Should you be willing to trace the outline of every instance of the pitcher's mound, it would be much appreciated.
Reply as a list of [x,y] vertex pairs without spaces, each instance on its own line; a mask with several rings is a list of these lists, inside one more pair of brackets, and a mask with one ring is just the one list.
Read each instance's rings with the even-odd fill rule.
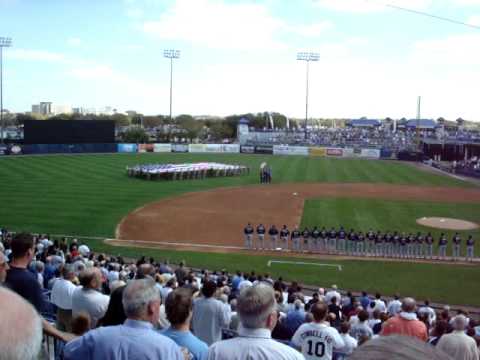
[[418,224],[434,228],[442,229],[455,230],[471,230],[476,229],[480,227],[478,224],[468,221],[457,219],[448,218],[432,217],[424,217],[416,220]]

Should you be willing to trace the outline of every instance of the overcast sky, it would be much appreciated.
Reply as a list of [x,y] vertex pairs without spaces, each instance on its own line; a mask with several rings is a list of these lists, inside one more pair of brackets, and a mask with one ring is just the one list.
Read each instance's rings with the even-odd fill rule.
[[163,49],[181,49],[181,58],[174,63],[173,114],[181,113],[219,115],[263,111],[277,111],[292,117],[303,117],[305,110],[305,63],[296,61],[296,51],[314,51],[320,53],[320,61],[310,65],[310,116],[315,117],[415,117],[417,96],[423,96],[422,116],[430,118],[467,119],[480,121],[480,30],[400,11],[384,6],[385,2],[480,25],[480,0],[278,0],[248,1],[201,0],[0,0],[0,36],[13,37],[13,47],[7,50],[4,59],[4,107],[13,111],[30,111],[31,104],[43,101],[87,107],[113,106],[121,111],[132,109],[147,114],[167,114],[169,110],[169,61],[163,57]]

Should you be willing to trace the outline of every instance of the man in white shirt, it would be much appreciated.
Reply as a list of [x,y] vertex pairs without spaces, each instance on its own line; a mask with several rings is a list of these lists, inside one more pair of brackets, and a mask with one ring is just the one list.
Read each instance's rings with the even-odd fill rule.
[[401,301],[398,299],[400,298],[398,294],[394,294],[394,299],[389,302],[387,308],[387,312],[389,315],[390,316],[394,316],[398,314],[401,310]]
[[328,306],[324,303],[315,303],[310,310],[313,316],[314,322],[302,324],[297,330],[292,338],[292,342],[294,346],[300,349],[306,360],[331,360],[333,357],[333,350],[335,349],[342,348],[345,344],[337,330],[329,325],[329,323],[325,321],[328,314]]
[[468,324],[467,318],[463,315],[458,315],[453,320],[453,325],[454,331],[450,334],[443,335],[440,339],[437,345],[438,349],[442,350],[448,354],[454,359],[459,360],[479,360],[479,352],[475,340],[471,337],[465,334],[465,330]]
[[65,265],[62,270],[62,277],[55,281],[51,294],[51,302],[57,306],[57,316],[56,325],[59,330],[70,332],[72,331],[71,325],[72,317],[72,300],[73,294],[77,287],[72,282],[75,276],[74,268],[70,265]]
[[431,326],[436,319],[436,314],[434,310],[434,309],[429,306],[429,300],[425,300],[424,305],[419,308],[417,312],[418,312],[419,315],[426,314],[427,314],[429,323]]
[[336,303],[339,304],[341,303],[341,295],[337,290],[337,285],[332,285],[332,289],[326,293],[325,297],[325,301],[327,304],[331,304],[331,299],[334,297],[338,298]]
[[78,288],[73,292],[72,299],[72,314],[74,317],[81,312],[89,314],[91,321],[91,328],[95,328],[98,320],[104,316],[108,306],[110,298],[99,291],[102,284],[102,278],[101,271],[97,268],[90,268],[85,270],[80,274],[79,279],[82,288]]
[[374,310],[378,310],[381,314],[382,313],[386,312],[386,306],[385,302],[381,299],[381,295],[380,293],[376,293],[374,302],[375,302]]
[[221,302],[213,297],[217,289],[216,283],[209,279],[202,288],[203,297],[199,298],[194,301],[193,310],[192,325],[193,333],[201,340],[210,345],[222,339],[222,328],[228,329],[230,321],[230,306]]
[[239,331],[239,337],[218,342],[212,345],[209,349],[207,360],[242,360],[246,359],[265,360],[304,360],[302,354],[292,348],[274,340],[271,337],[271,332],[277,322],[277,318],[276,305],[273,288],[265,283],[260,283],[254,286],[247,287],[240,292],[237,304],[237,309],[241,325]]
[[344,342],[344,346],[338,349],[337,348],[335,352],[338,356],[339,354],[339,359],[342,359],[342,356],[346,358],[347,356],[351,355],[358,345],[358,343],[356,339],[349,335],[350,328],[350,324],[346,322],[343,322],[340,327],[340,335],[342,339]]

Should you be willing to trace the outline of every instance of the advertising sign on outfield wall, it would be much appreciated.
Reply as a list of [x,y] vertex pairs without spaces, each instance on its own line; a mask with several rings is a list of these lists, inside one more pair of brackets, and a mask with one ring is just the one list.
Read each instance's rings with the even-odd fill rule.
[[327,156],[337,156],[339,157],[343,156],[343,149],[341,148],[327,148],[326,151]]
[[343,151],[343,157],[354,157],[355,155],[354,149],[352,148],[344,148]]
[[224,153],[239,153],[240,151],[240,145],[238,144],[223,144],[221,145]]
[[299,146],[279,145],[274,145],[273,148],[273,154],[278,155],[308,155],[308,149],[307,147]]
[[273,154],[273,146],[269,145],[261,145],[259,146],[255,146],[255,153],[264,154]]
[[142,153],[149,152],[153,152],[154,150],[154,145],[152,144],[139,144],[138,148],[138,152]]
[[133,144],[122,143],[118,144],[117,145],[117,152],[122,153],[136,153],[137,151],[137,144]]
[[189,152],[192,153],[202,153],[206,152],[206,145],[204,144],[189,144],[188,149]]
[[0,155],[6,155],[8,148],[7,150],[7,146],[1,145],[0,146]]
[[171,151],[174,152],[181,153],[185,153],[189,151],[189,147],[188,144],[171,144]]
[[369,158],[373,158],[377,159],[380,158],[380,150],[378,149],[362,149],[361,152],[361,157]]
[[154,143],[154,147],[153,151],[157,153],[161,152],[163,153],[167,153],[172,152],[172,145],[168,143],[156,143],[155,145]]
[[309,155],[312,156],[317,156],[321,157],[326,156],[326,149],[321,147],[310,147],[309,150]]
[[242,145],[240,148],[240,152],[243,153],[253,154],[255,152],[255,148],[254,146],[250,146]]

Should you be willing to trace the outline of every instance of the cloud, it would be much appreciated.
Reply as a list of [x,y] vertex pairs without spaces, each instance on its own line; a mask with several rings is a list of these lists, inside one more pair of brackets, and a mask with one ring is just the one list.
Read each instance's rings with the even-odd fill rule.
[[285,47],[283,43],[275,39],[276,33],[284,27],[284,22],[272,16],[265,5],[250,3],[236,3],[228,4],[219,0],[177,0],[173,6],[169,9],[156,21],[148,21],[143,24],[143,31],[162,40],[179,40],[210,48],[233,49],[268,49]]
[[94,79],[110,79],[114,77],[114,72],[110,66],[102,65],[96,65],[92,66],[75,67],[68,71],[71,75],[78,79],[89,80]]
[[31,61],[58,62],[56,63],[65,62],[68,60],[64,54],[41,50],[37,50],[23,49],[16,48],[6,52],[6,56],[13,59]]
[[133,19],[138,19],[142,17],[144,13],[140,8],[129,8],[131,9],[127,9],[126,12],[127,16]]
[[361,13],[380,12],[390,10],[385,4],[389,4],[419,10],[425,10],[432,4],[432,0],[391,0],[387,1],[377,0],[315,0],[314,3],[317,6],[335,11],[350,12]]
[[480,0],[452,0],[453,3],[457,5],[464,6],[479,6],[480,4]]
[[478,26],[480,26],[480,15],[473,15],[475,16],[471,16],[467,19],[467,23],[471,25]]
[[291,25],[285,25],[283,29],[288,32],[294,33],[301,36],[306,37],[318,37],[322,35],[326,31],[333,28],[333,23],[329,21],[324,21],[316,23],[307,25],[297,25],[299,26]]

